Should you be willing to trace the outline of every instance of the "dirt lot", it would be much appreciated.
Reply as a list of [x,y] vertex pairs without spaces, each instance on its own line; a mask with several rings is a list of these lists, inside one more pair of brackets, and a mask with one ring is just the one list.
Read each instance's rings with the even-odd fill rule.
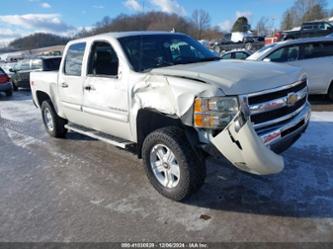
[[185,203],[176,203],[162,197],[153,189],[146,179],[141,163],[133,154],[76,134],[70,134],[66,140],[51,139],[46,133],[42,125],[39,111],[32,105],[30,93],[20,91],[10,99],[0,95],[0,241],[181,241],[333,241],[333,104],[319,98],[310,99],[314,104],[313,119],[307,132],[300,141],[284,154],[286,161],[286,168],[281,174],[267,177],[255,176],[243,173],[228,164],[215,161],[211,159],[207,160],[208,172],[206,183],[202,190]]

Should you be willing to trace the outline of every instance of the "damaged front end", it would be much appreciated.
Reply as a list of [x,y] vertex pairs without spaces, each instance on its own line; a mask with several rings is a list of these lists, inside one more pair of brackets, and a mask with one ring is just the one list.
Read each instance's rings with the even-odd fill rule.
[[[310,106],[307,100],[307,92],[306,79],[290,85],[272,90],[244,96],[238,97],[238,110],[228,124],[223,127],[224,123],[220,115],[220,123],[212,116],[212,112],[206,112],[195,106],[194,115],[194,125],[197,126],[198,130],[206,134],[201,136],[206,138],[209,142],[235,166],[240,169],[247,172],[261,175],[276,174],[283,170],[284,166],[284,162],[283,157],[277,154],[283,151],[292,145],[306,129],[310,118]],[[202,125],[196,121],[196,114],[203,114],[211,118],[207,118],[208,122]],[[220,124],[220,129],[215,129],[208,133],[202,129],[205,125],[215,125]]]

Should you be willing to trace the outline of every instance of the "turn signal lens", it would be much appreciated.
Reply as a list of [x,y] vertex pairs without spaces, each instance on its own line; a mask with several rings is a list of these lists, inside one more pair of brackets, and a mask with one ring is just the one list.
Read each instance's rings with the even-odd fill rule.
[[239,108],[238,99],[235,97],[215,97],[213,98],[196,98],[194,104],[194,126],[200,128],[205,128],[218,129],[226,127],[232,120],[238,112]]

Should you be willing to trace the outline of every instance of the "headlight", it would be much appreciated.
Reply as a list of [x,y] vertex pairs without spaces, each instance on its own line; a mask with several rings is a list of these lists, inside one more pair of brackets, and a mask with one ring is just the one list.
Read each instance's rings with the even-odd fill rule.
[[234,97],[215,97],[211,98],[196,98],[194,105],[194,126],[199,128],[222,129],[226,127],[232,120],[239,111],[239,107],[238,98]]

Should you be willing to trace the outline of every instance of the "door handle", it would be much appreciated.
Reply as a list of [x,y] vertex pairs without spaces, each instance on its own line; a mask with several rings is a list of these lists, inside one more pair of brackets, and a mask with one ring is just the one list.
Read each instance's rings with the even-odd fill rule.
[[94,91],[97,89],[95,87],[91,85],[88,85],[84,87],[85,90],[90,91]]
[[64,83],[61,84],[61,87],[64,88],[68,88],[70,86],[68,84],[64,82]]

